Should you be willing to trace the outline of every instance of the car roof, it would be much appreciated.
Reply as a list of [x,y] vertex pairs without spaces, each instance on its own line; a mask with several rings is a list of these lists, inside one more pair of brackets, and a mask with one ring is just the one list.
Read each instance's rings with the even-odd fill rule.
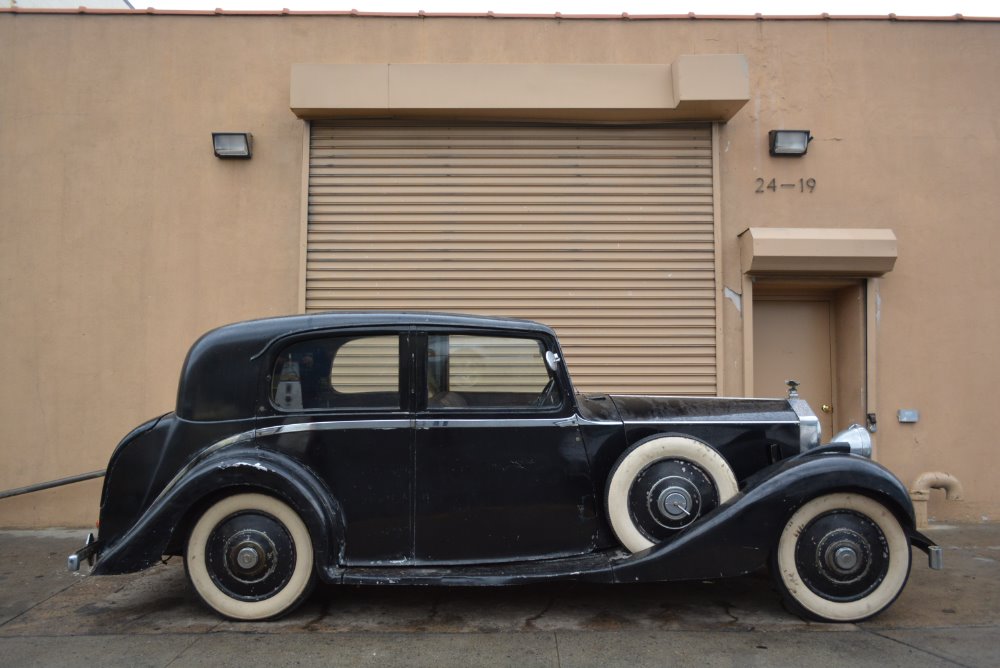
[[330,311],[252,320],[221,327],[220,331],[230,327],[252,328],[261,331],[278,331],[282,334],[319,329],[333,329],[341,327],[420,326],[470,327],[475,328],[526,331],[553,333],[546,325],[530,320],[485,315],[413,311]]
[[393,327],[439,327],[459,329],[505,331],[556,336],[549,327],[533,321],[478,315],[399,311],[333,311],[253,320],[224,325],[203,335],[190,349],[182,369],[178,388],[177,413],[182,418],[196,420],[227,420],[245,418],[253,415],[257,384],[265,352],[277,341],[288,336],[336,330]]

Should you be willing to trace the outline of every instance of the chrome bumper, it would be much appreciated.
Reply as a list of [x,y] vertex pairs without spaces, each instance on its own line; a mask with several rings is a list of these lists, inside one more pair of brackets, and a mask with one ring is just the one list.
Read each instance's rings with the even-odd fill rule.
[[70,572],[78,572],[82,561],[86,561],[91,568],[94,564],[99,544],[92,533],[89,533],[86,540],[84,547],[69,555],[67,561],[67,567]]
[[908,530],[908,536],[911,544],[926,553],[928,557],[928,567],[934,570],[939,570],[943,569],[943,553],[942,548],[922,534],[914,529]]

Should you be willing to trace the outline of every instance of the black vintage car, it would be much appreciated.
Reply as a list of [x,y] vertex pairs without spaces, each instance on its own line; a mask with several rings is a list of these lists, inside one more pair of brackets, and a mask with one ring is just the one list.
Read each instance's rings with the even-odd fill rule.
[[791,388],[788,399],[742,399],[575,394],[554,331],[535,322],[461,315],[378,312],[305,315],[246,322],[222,327],[203,336],[190,350],[181,373],[176,410],[138,426],[120,442],[109,462],[100,505],[99,538],[69,557],[71,570],[89,560],[96,575],[142,570],[168,555],[183,555],[189,580],[204,602],[225,617],[247,620],[272,618],[294,609],[315,582],[367,584],[503,585],[565,579],[607,582],[657,581],[736,576],[767,566],[796,612],[828,621],[857,621],[877,614],[893,602],[909,577],[912,544],[928,553],[932,567],[940,567],[940,550],[917,531],[906,488],[888,471],[870,460],[870,440],[865,429],[855,426],[821,446],[818,419]]

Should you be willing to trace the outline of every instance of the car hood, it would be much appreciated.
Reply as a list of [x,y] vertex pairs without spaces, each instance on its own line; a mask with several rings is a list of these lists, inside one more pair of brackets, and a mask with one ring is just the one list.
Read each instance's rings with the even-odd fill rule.
[[798,417],[787,399],[763,399],[637,395],[610,395],[623,423],[649,422],[664,423],[674,422],[687,424],[696,423],[741,422],[760,421],[776,423],[785,422],[798,423]]

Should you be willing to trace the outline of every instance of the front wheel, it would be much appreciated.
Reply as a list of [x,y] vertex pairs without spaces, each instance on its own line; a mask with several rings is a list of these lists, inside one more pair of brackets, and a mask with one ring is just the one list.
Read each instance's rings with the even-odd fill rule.
[[187,575],[196,592],[208,606],[226,617],[239,620],[260,620],[273,618],[291,611],[307,597],[314,579],[312,542],[307,527],[292,508],[276,498],[256,493],[243,493],[224,498],[208,508],[196,523],[189,536],[185,558]]
[[907,581],[911,565],[911,552],[908,538],[895,515],[882,504],[868,497],[849,493],[835,493],[816,498],[806,503],[794,513],[782,531],[776,552],[777,582],[790,606],[802,616],[825,622],[856,622],[872,617],[887,608],[898,596]]

